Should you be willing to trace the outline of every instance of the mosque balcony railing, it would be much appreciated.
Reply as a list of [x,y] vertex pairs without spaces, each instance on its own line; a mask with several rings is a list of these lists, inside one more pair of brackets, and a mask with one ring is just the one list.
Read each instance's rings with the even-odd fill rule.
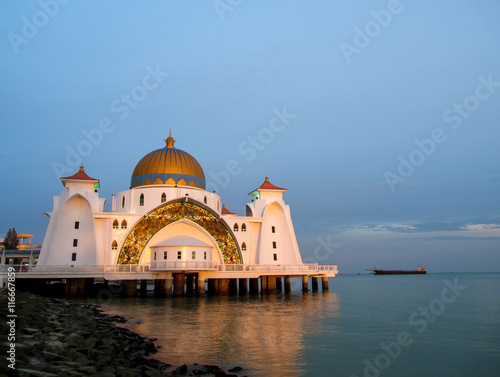
[[331,272],[337,272],[337,265],[332,265],[324,266],[316,264],[266,264],[268,265],[260,264],[249,265],[243,264],[225,264],[223,265],[218,265],[218,271],[233,272],[245,271],[248,272],[257,272],[280,271],[293,271],[316,272],[322,272],[326,273]]
[[218,263],[213,261],[154,261],[150,263],[150,270],[217,270]]
[[4,273],[12,271],[20,274],[27,273],[39,274],[40,273],[52,274],[57,273],[73,273],[77,274],[86,273],[141,273],[148,272],[151,266],[147,265],[127,264],[113,265],[26,265],[0,265],[0,272]]
[[32,265],[28,264],[18,265],[0,265],[0,273],[5,273],[13,271],[19,274],[55,274],[59,273],[70,274],[111,273],[142,273],[161,270],[166,271],[200,270],[224,272],[293,272],[316,273],[337,273],[337,266],[333,265],[328,266],[315,264],[222,264],[212,261],[154,261],[148,264],[125,264],[103,265]]

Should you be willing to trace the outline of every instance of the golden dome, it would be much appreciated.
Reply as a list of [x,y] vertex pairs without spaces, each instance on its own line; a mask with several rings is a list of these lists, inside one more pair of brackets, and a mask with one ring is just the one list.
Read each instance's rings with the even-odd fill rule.
[[164,148],[153,151],[148,154],[141,159],[136,166],[133,172],[131,180],[131,187],[137,187],[147,185],[169,185],[190,186],[205,189],[205,175],[200,165],[195,158],[188,153],[175,148],[174,144],[175,142],[170,133],[169,137],[165,139],[166,145]]

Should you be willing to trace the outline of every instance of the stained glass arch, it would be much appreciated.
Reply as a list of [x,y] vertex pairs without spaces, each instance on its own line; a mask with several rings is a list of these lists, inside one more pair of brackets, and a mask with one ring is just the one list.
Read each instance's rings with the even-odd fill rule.
[[155,234],[166,226],[183,219],[191,220],[200,226],[208,232],[220,249],[225,264],[242,264],[243,260],[240,248],[232,231],[225,221],[214,210],[191,198],[187,197],[165,203],[154,209],[148,213],[136,223],[127,236],[118,256],[117,264],[138,264],[146,245]]

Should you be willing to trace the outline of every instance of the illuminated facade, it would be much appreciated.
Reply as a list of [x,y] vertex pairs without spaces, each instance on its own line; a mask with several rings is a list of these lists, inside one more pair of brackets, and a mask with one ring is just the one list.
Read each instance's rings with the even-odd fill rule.
[[104,210],[106,200],[99,197],[96,189],[99,185],[99,180],[88,176],[82,168],[73,176],[61,178],[65,190],[54,199],[50,220],[37,266],[94,266],[133,265],[148,266],[148,271],[178,271],[184,266],[184,270],[210,272],[218,269],[219,265],[264,265],[268,266],[303,265],[295,235],[288,205],[283,200],[283,193],[287,191],[270,183],[267,177],[262,185],[250,193],[251,202],[246,204],[246,216],[240,216],[227,210],[223,205],[219,195],[206,191],[205,175],[200,165],[193,156],[173,146],[175,142],[171,135],[165,140],[166,146],[148,154],[139,161],[133,172],[129,189],[112,196],[111,213]]

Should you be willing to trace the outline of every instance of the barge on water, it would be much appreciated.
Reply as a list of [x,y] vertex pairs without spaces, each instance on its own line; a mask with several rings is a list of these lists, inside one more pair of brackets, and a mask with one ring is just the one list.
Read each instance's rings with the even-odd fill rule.
[[374,269],[369,271],[373,271],[373,274],[378,275],[396,275],[417,274],[425,274],[428,272],[422,267],[418,266],[418,270],[394,270]]

